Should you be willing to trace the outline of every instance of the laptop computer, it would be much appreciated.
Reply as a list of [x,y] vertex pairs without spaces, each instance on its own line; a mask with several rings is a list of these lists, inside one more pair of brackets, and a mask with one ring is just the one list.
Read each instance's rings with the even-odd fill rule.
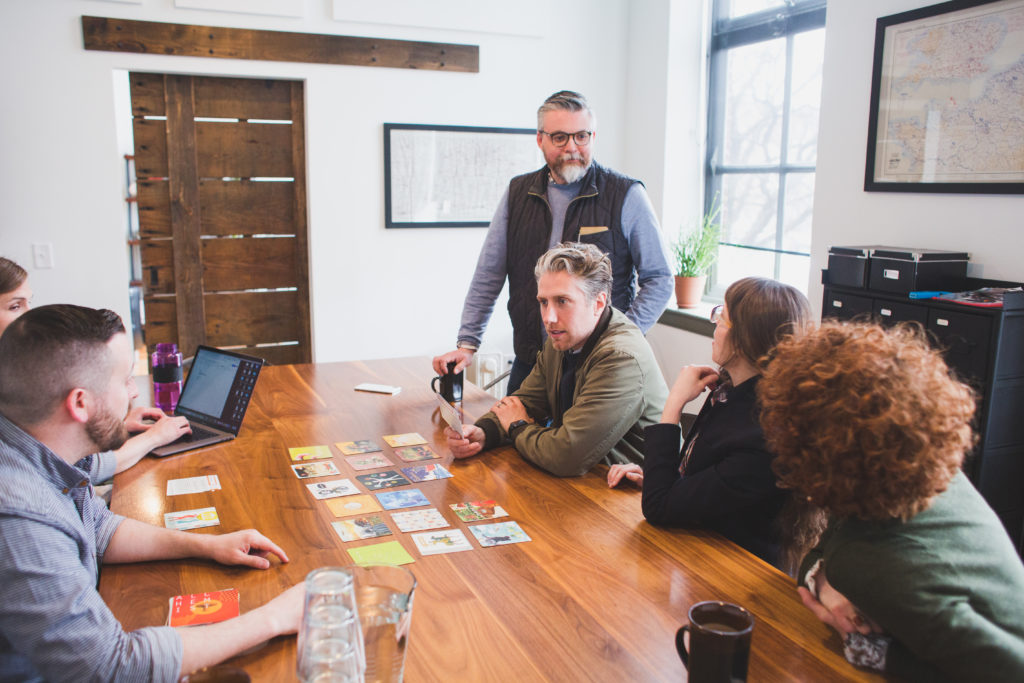
[[264,360],[242,354],[201,345],[197,349],[191,369],[185,383],[174,415],[187,417],[193,432],[152,451],[153,455],[162,457],[234,439],[240,430],[251,396]]

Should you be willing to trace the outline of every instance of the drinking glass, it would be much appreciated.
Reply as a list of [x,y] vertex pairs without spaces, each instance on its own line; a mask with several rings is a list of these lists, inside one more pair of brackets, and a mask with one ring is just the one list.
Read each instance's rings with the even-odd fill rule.
[[324,567],[310,572],[305,579],[306,590],[303,617],[299,630],[297,648],[297,676],[304,683],[356,683],[362,680],[363,663],[362,645],[352,572],[348,568]]
[[386,565],[369,565],[350,567],[354,579],[358,617],[362,628],[365,659],[365,682],[370,683],[401,683],[404,669],[404,659],[407,647],[416,580],[411,571],[400,566]]

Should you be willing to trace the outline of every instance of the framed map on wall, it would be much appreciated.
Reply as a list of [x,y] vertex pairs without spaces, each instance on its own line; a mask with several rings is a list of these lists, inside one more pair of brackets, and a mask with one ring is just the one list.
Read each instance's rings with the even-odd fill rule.
[[873,191],[1014,194],[1024,193],[1024,0],[957,0],[877,19],[864,190]]
[[536,142],[535,129],[426,125],[385,123],[384,128],[385,177],[385,228],[447,227],[488,227],[500,199],[512,177],[538,169],[545,163]]

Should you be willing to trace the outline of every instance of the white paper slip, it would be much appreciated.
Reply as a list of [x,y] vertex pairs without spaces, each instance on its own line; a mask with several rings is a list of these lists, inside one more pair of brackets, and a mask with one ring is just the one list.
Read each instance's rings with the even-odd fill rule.
[[209,507],[198,509],[178,512],[166,513],[164,517],[165,526],[169,529],[178,530],[185,530],[219,525],[219,518],[215,508]]
[[434,392],[435,399],[437,400],[441,414],[450,427],[458,434],[463,434],[463,428],[460,416],[453,406],[446,401],[439,393]]
[[375,393],[379,393],[395,395],[401,392],[401,387],[389,385],[370,383],[363,383],[354,387],[356,391],[361,391]]
[[410,535],[422,555],[427,555],[472,550],[472,546],[462,531],[457,529],[433,531]]
[[206,475],[201,476],[170,480],[168,480],[166,495],[170,496],[220,490],[221,486],[218,475]]

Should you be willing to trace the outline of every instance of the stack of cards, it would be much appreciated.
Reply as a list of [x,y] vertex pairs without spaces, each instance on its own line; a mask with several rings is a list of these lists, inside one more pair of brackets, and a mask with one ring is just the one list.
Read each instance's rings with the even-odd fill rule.
[[169,613],[167,625],[174,627],[183,626],[192,626],[219,622],[239,616],[239,595],[237,590],[232,588],[210,592],[175,596],[169,600]]
[[203,508],[178,512],[166,513],[164,516],[165,527],[169,529],[178,530],[186,530],[219,525],[219,518],[216,509],[213,507]]

